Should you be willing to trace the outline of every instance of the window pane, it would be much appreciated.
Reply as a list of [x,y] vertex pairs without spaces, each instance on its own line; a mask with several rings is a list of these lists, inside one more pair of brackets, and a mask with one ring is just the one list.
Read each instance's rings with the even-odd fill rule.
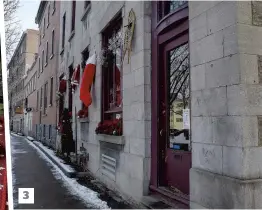
[[173,12],[174,11],[180,7],[188,1],[181,1],[171,0],[169,3],[169,12]]
[[169,80],[169,105],[168,103],[169,109],[169,130],[170,128],[169,137],[169,147],[171,148],[183,150],[188,150],[189,141],[189,129],[184,126],[185,121],[183,121],[183,117],[186,112],[189,108],[190,95],[189,94],[189,52],[188,43],[173,50],[169,51],[168,62],[169,70],[168,68]]
[[51,78],[50,91],[50,105],[52,105],[53,93],[53,77]]
[[53,56],[54,52],[54,29],[52,32],[52,40],[51,53]]

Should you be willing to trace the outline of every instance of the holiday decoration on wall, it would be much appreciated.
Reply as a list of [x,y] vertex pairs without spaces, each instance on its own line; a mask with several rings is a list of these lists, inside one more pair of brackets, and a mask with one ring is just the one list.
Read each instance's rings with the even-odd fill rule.
[[94,54],[87,60],[86,67],[85,67],[82,79],[80,90],[80,99],[84,104],[87,108],[88,107],[91,105],[92,101],[91,93],[90,93],[92,85],[94,80],[96,68],[96,55]]
[[77,118],[84,118],[88,117],[88,107],[87,109],[86,107],[78,111],[77,116]]
[[133,36],[134,35],[135,23],[136,19],[135,14],[132,8],[131,11],[129,13],[128,19],[128,23],[126,27],[125,25],[126,29],[124,38],[124,42],[123,59],[124,59],[126,53],[128,50],[128,64],[129,64],[131,52]]
[[98,126],[95,131],[97,135],[98,134],[103,134],[110,135],[121,136],[122,134],[122,118],[118,118],[120,119],[108,120],[106,120],[102,122],[99,123]]
[[79,84],[80,76],[80,65],[78,65],[74,71],[71,79],[71,85],[74,92],[76,88]]

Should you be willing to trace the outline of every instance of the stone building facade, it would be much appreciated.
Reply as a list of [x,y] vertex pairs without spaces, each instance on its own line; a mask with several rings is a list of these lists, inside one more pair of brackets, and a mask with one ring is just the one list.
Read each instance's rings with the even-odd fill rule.
[[[70,1],[65,1],[61,3],[60,21],[61,25],[60,36],[60,54],[58,78],[65,78],[70,85],[69,79],[71,75],[69,75],[70,69],[74,69],[83,62],[85,63],[88,57],[96,54],[97,60],[95,80],[91,90],[92,98],[92,103],[88,110],[89,117],[77,119],[77,112],[83,108],[79,96],[80,87],[78,86],[72,96],[72,103],[70,106],[69,93],[69,87],[65,94],[64,107],[69,108],[71,105],[74,136],[78,154],[80,149],[86,149],[89,156],[89,160],[86,166],[95,176],[112,189],[120,192],[123,197],[138,200],[148,193],[149,186],[151,157],[150,148],[150,119],[151,115],[150,110],[150,81],[151,51],[150,2],[121,2],[77,1],[74,3]],[[102,110],[102,66],[98,59],[102,49],[102,35],[114,21],[120,20],[120,28],[124,31],[131,8],[134,12],[136,17],[136,23],[130,59],[130,64],[126,56],[123,64],[122,87],[122,96],[123,100],[122,104],[123,132],[123,139],[119,139],[115,142],[109,138],[100,136],[95,133],[96,128],[101,120]],[[111,165],[107,165],[108,161],[115,166],[109,170],[105,170]],[[82,79],[83,69],[81,66],[81,73],[80,77]],[[72,21],[72,15],[76,18]]]
[[14,53],[7,67],[9,72],[9,78],[8,82],[10,107],[10,121],[12,131],[23,133],[24,129],[24,78],[28,70],[31,66],[34,61],[36,52],[38,51],[38,30],[28,29],[23,33]]
[[58,52],[60,24],[59,20],[60,16],[60,1],[41,1],[36,16],[35,21],[39,28],[38,56],[37,69],[38,67],[37,80],[36,92],[38,104],[35,114],[36,116],[35,120],[36,124],[35,130],[38,134],[40,139],[50,142],[50,141],[55,142],[56,136],[55,130],[56,124],[56,97],[55,92],[57,84],[57,76],[58,62],[59,52]]
[[24,99],[25,103],[24,112],[25,116],[24,117],[24,135],[34,137],[36,137],[35,127],[36,123],[36,114],[35,114],[37,110],[37,94],[36,90],[37,82],[37,75],[38,65],[37,67],[38,61],[38,54],[36,54],[35,59],[31,66],[28,70],[26,75],[24,79]]
[[191,70],[192,74],[191,80],[192,110],[192,168],[190,172],[190,195],[192,207],[217,208],[262,208],[261,195],[261,163],[260,158],[262,153],[261,148],[261,89],[262,21],[261,14],[262,2],[256,1],[214,2],[192,2],[189,5]]
[[[57,51],[45,66],[42,53],[46,48],[52,20],[47,30],[48,4],[52,10],[53,2],[41,2],[37,18],[41,31],[41,42],[39,46],[39,73],[37,89],[39,94],[39,109],[36,121],[40,124],[58,124],[62,109],[67,107],[72,114],[72,126],[76,154],[86,150],[88,159],[85,166],[96,178],[130,201],[144,202],[145,196],[158,195],[179,207],[204,208],[261,208],[261,166],[260,162],[261,150],[261,103],[262,24],[261,11],[262,3],[258,1],[212,1],[208,2],[166,1],[139,2],[125,1],[112,2],[86,1],[63,1],[59,4],[59,13],[54,12],[57,18],[55,23]],[[122,63],[114,59],[114,70],[104,63],[102,54],[106,45],[113,43],[111,38],[124,33],[128,26],[128,17],[132,9],[136,17],[134,34],[129,63],[127,53]],[[80,97],[80,88],[86,62],[93,54],[96,58],[96,71],[91,90],[92,103],[88,108],[88,117],[77,118],[79,111],[85,109]],[[66,81],[66,90],[52,106],[46,109],[47,116],[42,116],[41,102],[44,98],[40,96],[40,92],[50,77],[54,78],[53,100],[62,80]],[[123,131],[121,136],[100,134],[95,131],[100,121],[122,118]],[[80,80],[73,92],[71,84],[73,72],[80,68]],[[110,78],[115,81],[116,91],[112,95],[115,104],[111,110],[111,92],[106,89],[111,88]],[[56,140],[56,150],[60,149],[60,137],[58,133]],[[111,71],[116,73],[120,69],[120,76],[109,77]],[[115,58],[120,55],[116,49]],[[56,59],[57,65],[50,63]]]

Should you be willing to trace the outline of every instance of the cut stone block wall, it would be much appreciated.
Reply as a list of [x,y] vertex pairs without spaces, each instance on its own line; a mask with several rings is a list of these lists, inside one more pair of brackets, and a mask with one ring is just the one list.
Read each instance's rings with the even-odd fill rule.
[[[82,104],[79,98],[79,86],[76,90],[73,96],[73,123],[72,127],[75,128],[77,122],[77,136],[74,128],[74,137],[77,137],[78,150],[82,146],[86,148],[89,155],[88,169],[111,188],[119,192],[127,198],[138,200],[148,192],[150,176],[151,136],[151,86],[150,88],[151,69],[151,2],[126,1],[108,2],[91,1],[91,7],[84,19],[84,2],[76,1],[76,27],[74,36],[68,41],[71,34],[70,30],[66,30],[65,38],[66,42],[63,55],[60,56],[59,67],[59,74],[64,73],[68,76],[68,66],[73,64],[74,68],[81,63],[81,52],[88,47],[91,56],[95,53],[99,55],[101,48],[101,32],[116,15],[121,11],[123,19],[123,26],[127,25],[129,11],[133,9],[136,16],[136,22],[130,59],[130,63],[128,64],[126,55],[123,67],[123,135],[125,139],[125,143],[121,149],[116,149],[114,145],[108,146],[104,146],[97,140],[95,130],[101,119],[101,64],[97,62],[96,71],[96,78],[91,91],[92,99],[92,103],[89,109],[89,119],[82,124],[79,119],[75,120],[75,107],[77,112],[81,109]],[[101,154],[110,155],[115,158],[117,162],[116,179],[112,180],[106,176],[101,171]],[[60,18],[61,24],[64,13],[67,17],[66,28],[70,29],[71,23],[71,2],[61,2],[61,14]],[[65,107],[68,103],[67,97],[65,101]]]
[[260,27],[261,12],[261,3],[250,1],[232,2],[219,1],[215,2],[189,2],[190,36],[190,54],[191,73],[192,139],[192,167],[190,177],[190,196],[193,207],[198,205],[208,208],[256,208],[262,206],[261,197],[257,192],[261,190],[261,156],[262,152],[260,141],[262,128],[260,121],[262,102],[261,93],[260,72],[262,49],[262,27]]

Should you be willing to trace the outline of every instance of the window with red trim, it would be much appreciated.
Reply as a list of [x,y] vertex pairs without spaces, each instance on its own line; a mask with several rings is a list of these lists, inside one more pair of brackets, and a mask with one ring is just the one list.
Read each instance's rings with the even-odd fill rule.
[[116,44],[118,39],[122,40],[121,39],[122,27],[122,18],[120,14],[108,27],[103,33],[103,48],[106,49],[105,54],[106,60],[102,68],[102,101],[103,113],[102,120],[108,120],[117,118],[121,117],[122,113],[122,98],[121,93],[122,88],[121,81],[122,83],[121,68],[121,48],[120,44]]

